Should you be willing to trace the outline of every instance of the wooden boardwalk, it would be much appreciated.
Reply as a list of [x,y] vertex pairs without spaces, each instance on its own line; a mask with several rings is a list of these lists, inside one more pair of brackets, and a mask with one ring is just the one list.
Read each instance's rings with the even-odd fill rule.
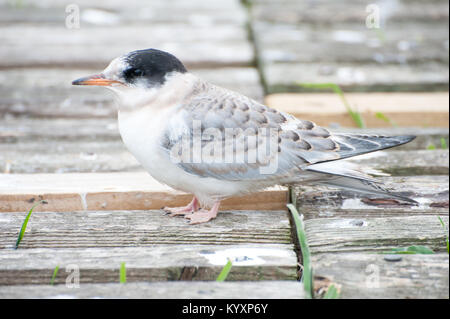
[[[291,199],[303,217],[312,260],[316,298],[320,298],[332,283],[339,288],[340,298],[449,298],[449,260],[445,242],[448,235],[449,177],[448,72],[448,1],[414,2],[409,9],[395,8],[382,34],[364,27],[366,2],[356,5],[352,1],[328,2],[321,6],[298,0],[171,1],[170,11],[166,0],[152,1],[151,7],[138,0],[128,1],[126,9],[121,1],[77,1],[81,9],[80,29],[65,28],[65,2],[49,0],[42,3],[0,1],[0,39],[5,45],[0,48],[0,298],[270,298],[301,299],[307,297],[300,279],[302,258],[287,204]],[[348,160],[382,179],[391,191],[417,200],[419,207],[323,187],[297,186],[291,194],[286,187],[273,187],[257,194],[225,200],[222,212],[211,223],[189,226],[183,218],[169,218],[160,208],[188,203],[191,195],[175,191],[154,181],[123,146],[118,131],[112,95],[100,88],[71,87],[71,80],[103,69],[111,59],[128,51],[148,47],[165,49],[180,57],[193,72],[209,81],[240,92],[276,108],[340,131],[418,135],[411,144]],[[368,129],[356,128],[338,94],[308,90],[296,85],[300,82],[316,83],[333,82],[350,92],[344,96],[363,116]],[[415,245],[428,246],[435,254],[382,254],[392,249]],[[46,201],[35,208],[19,248],[14,249],[19,230],[30,207],[42,200]],[[225,282],[214,281],[229,259],[233,266]],[[125,263],[127,284],[119,284],[120,267]],[[375,115],[381,111],[390,123]],[[55,267],[59,269],[50,286]],[[440,225],[440,216],[447,228]]]

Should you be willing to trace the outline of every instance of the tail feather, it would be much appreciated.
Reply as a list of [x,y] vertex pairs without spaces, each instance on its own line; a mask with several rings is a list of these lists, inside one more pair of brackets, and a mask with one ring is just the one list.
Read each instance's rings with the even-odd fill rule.
[[360,193],[378,195],[387,198],[395,198],[415,205],[419,205],[416,201],[406,197],[391,193],[382,187],[382,183],[359,171],[349,168],[350,166],[343,162],[339,161],[339,165],[335,162],[315,164],[307,167],[306,170],[314,172],[323,175],[323,178],[316,179],[316,183],[345,189]]
[[412,135],[396,136],[383,136],[373,135],[353,134],[335,133],[334,136],[335,141],[339,144],[340,148],[339,154],[341,159],[351,157],[376,151],[390,148],[404,144],[410,142],[416,137]]

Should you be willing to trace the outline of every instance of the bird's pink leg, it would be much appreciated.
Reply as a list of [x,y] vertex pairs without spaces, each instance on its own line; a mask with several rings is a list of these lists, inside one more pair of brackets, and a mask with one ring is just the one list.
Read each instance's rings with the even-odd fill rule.
[[198,224],[207,222],[213,219],[217,216],[220,204],[220,201],[216,201],[210,210],[205,209],[201,209],[189,215],[185,215],[185,218],[190,220],[189,224],[193,225],[194,224]]
[[168,215],[172,217],[181,215],[182,216],[186,215],[191,214],[200,209],[200,206],[197,198],[194,196],[192,200],[187,206],[179,207],[163,207],[163,211],[164,209],[168,214]]

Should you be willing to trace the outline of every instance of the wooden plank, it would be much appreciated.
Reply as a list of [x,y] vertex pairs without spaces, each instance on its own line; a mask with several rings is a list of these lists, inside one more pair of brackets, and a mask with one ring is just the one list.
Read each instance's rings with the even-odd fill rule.
[[340,286],[340,297],[344,299],[352,298],[361,299],[393,298],[408,299],[413,298],[426,299],[449,298],[449,254],[419,255],[395,255],[395,263],[385,255],[366,253],[343,253],[341,254],[316,254],[311,257],[316,277],[316,285],[320,286],[324,281],[330,281],[336,285]]
[[79,288],[71,288],[61,285],[54,286],[44,285],[14,286],[0,286],[0,298],[23,299],[33,298],[56,299],[78,298],[82,299],[93,298],[120,298],[133,299],[137,298],[154,299],[235,299],[305,299],[304,291],[301,283],[294,281],[269,281],[245,282],[165,282],[114,284],[81,284]]
[[[211,223],[195,225],[188,225],[183,217],[175,218],[167,216],[161,211],[149,210],[151,211],[104,211],[74,212],[70,211],[62,213],[52,212],[34,212],[28,224],[26,233],[20,245],[25,251],[32,248],[86,248],[133,247],[154,248],[158,245],[178,245],[182,251],[183,245],[196,246],[200,251],[202,245],[273,244],[282,244],[290,247],[291,240],[289,220],[286,211],[226,211],[219,213],[218,217]],[[26,214],[27,213],[0,213],[0,249],[8,249],[14,247],[17,236]]]
[[[46,200],[47,204],[36,207],[37,211],[59,211],[114,210],[140,210],[159,209],[165,206],[180,206],[185,205],[191,200],[192,195],[177,191],[159,183],[144,172],[129,172],[125,173],[79,173],[57,174],[0,174],[0,211],[27,211],[32,203],[38,200]],[[232,209],[279,210],[286,209],[287,189],[283,187],[274,187],[254,194],[226,199],[220,207],[225,210]]]
[[[67,29],[64,24],[51,25],[43,24],[23,24],[0,25],[0,41],[6,44],[7,49],[0,50],[0,68],[43,66],[104,68],[114,58],[140,48],[157,48],[174,54],[189,67],[250,66],[254,58],[253,49],[247,38],[247,34],[244,26],[228,25],[215,25],[211,28],[180,23],[108,26],[84,26],[78,29]],[[170,42],[166,39],[177,39]],[[16,36],[21,33],[21,37]]]
[[52,249],[44,248],[9,250],[2,250],[2,257],[0,261],[0,285],[48,284],[56,266],[62,268],[54,282],[60,284],[66,282],[67,277],[66,268],[79,269],[79,283],[111,283],[118,282],[120,264],[125,261],[127,272],[127,282],[160,281],[174,281],[179,280],[194,281],[215,280],[226,263],[228,258],[232,260],[233,266],[226,280],[230,281],[277,280],[297,280],[297,259],[292,245],[257,245],[245,244],[228,246],[198,245],[161,245],[149,247],[85,248],[68,248]]
[[[47,142],[47,147],[55,143],[78,142],[95,142],[99,143],[110,142],[115,142],[121,145],[121,139],[118,131],[117,120],[110,118],[88,118],[84,119],[64,118],[58,118],[48,119],[20,117],[20,118],[6,116],[4,120],[0,120],[0,143],[11,144],[22,144],[28,142],[32,144],[37,144],[40,142]],[[338,132],[346,132],[368,134],[395,135],[415,135],[418,137],[411,142],[396,148],[396,149],[421,150],[426,149],[431,143],[439,149],[440,143],[440,139],[443,138],[448,142],[449,132],[448,128],[428,127],[430,128],[407,127],[403,128],[397,127],[391,127],[387,128],[372,128],[368,129],[344,128],[333,128],[332,130]],[[107,144],[108,147],[117,148],[112,144]],[[11,149],[17,147],[10,145]]]
[[[308,24],[328,25],[349,22],[359,23],[364,22],[367,17],[366,6],[373,3],[371,0],[357,1],[350,0],[332,1],[320,0],[313,3],[307,2],[300,2],[296,0],[280,0],[275,2],[271,0],[250,0],[253,15],[256,19],[275,23],[292,24],[297,24],[301,23]],[[448,1],[442,0],[436,0],[431,2],[417,1],[399,2],[385,7],[380,3],[380,7],[389,10],[389,14],[386,18],[388,27],[391,23],[412,21],[419,22],[444,22],[448,20]]]
[[[0,74],[0,81],[4,83],[0,88],[0,115],[8,115],[34,117],[47,118],[117,118],[117,112],[114,102],[113,93],[103,88],[82,88],[71,85],[73,80],[82,76],[97,73],[104,68],[107,64],[94,68],[71,69],[67,68],[15,68],[3,70]],[[203,79],[232,90],[238,91],[259,101],[263,100],[263,91],[260,81],[258,72],[255,68],[245,67],[231,67],[227,68],[203,69],[192,70],[194,73]]]
[[[435,91],[448,91],[449,75],[447,65],[433,62],[423,63],[418,65],[394,64],[387,64],[382,67],[376,63],[368,64],[322,62],[323,63],[308,63],[275,63],[264,66],[262,70],[268,93],[299,92],[318,91],[313,89],[306,89],[300,86],[299,83],[334,83],[340,86],[344,91],[353,92],[381,92],[404,91],[412,92]],[[332,69],[332,73],[327,71]],[[419,78],[416,76],[420,74]]]
[[[80,9],[81,17],[80,25],[110,25],[156,23],[184,23],[208,27],[217,24],[245,24],[245,13],[238,0],[224,1],[210,1],[206,2],[199,0],[174,0],[169,3],[163,0],[153,0],[151,4],[137,0],[127,1],[126,6],[122,1],[114,0],[110,1],[98,0],[94,4],[88,0],[81,0],[76,3]],[[48,0],[37,3],[29,0],[22,0],[18,3],[7,0],[1,0],[0,5],[0,22],[5,23],[16,23],[20,22],[35,23],[51,23],[64,24],[66,16],[64,12],[68,3],[55,0]]]
[[[273,23],[257,21],[252,24],[261,60],[264,64],[301,62],[302,63],[315,63],[326,62],[321,73],[330,73],[336,70],[325,67],[329,63],[344,63],[367,64],[377,63],[381,67],[391,64],[420,64],[426,62],[433,62],[437,64],[448,65],[449,59],[442,47],[447,35],[444,21],[436,23],[430,20],[421,22],[412,20],[398,23],[391,23],[375,32],[373,28],[366,28],[365,17],[356,23],[341,23],[330,26],[330,24],[308,24],[303,21],[296,24],[285,24],[274,27]],[[414,80],[421,82],[420,76],[416,75]],[[419,37],[423,37],[422,41],[417,41]]]
[[[213,223],[189,226],[183,218],[173,218],[166,216],[160,211],[97,211],[95,212],[37,212],[32,215],[19,249],[12,249],[20,227],[26,213],[3,213],[0,217],[0,248],[2,252],[0,259],[0,285],[47,284],[54,268],[58,266],[62,269],[74,265],[80,270],[80,283],[99,283],[116,282],[119,272],[119,266],[123,261],[127,265],[127,282],[179,280],[215,280],[228,259],[233,261],[233,269],[226,280],[297,280],[297,258],[291,241],[289,220],[286,211],[257,212],[253,211],[228,212],[220,213]],[[61,271],[55,283],[64,283],[68,274]]]
[[[380,112],[398,126],[420,126],[449,127],[449,96],[447,91],[440,93],[346,93],[345,97],[350,105],[362,115],[367,127],[386,127],[391,125],[383,120],[376,117],[376,113]],[[345,106],[338,95],[333,93],[311,93],[295,94],[273,94],[266,96],[266,104],[277,109],[287,112],[301,119],[307,119],[315,122],[319,125],[329,126],[335,123],[345,127],[352,127],[356,125],[349,115]]]
[[378,216],[382,217],[416,215],[431,215],[435,217],[437,215],[448,215],[449,199],[449,176],[438,176],[413,176],[391,177],[377,178],[384,182],[386,188],[395,194],[409,197],[419,202],[419,206],[412,206],[406,203],[400,202],[394,199],[382,198],[376,195],[361,194],[319,186],[299,186],[294,189],[295,196],[298,208],[307,218],[348,217],[374,217]]
[[[310,219],[305,221],[305,230],[307,234],[309,248],[312,254],[325,253],[330,253],[388,251],[390,248],[405,247],[413,245],[422,245],[427,246],[438,252],[442,252],[446,251],[445,241],[447,233],[442,227],[436,216],[404,216],[406,217],[372,218],[332,218]],[[448,216],[443,216],[442,218],[448,226]]]

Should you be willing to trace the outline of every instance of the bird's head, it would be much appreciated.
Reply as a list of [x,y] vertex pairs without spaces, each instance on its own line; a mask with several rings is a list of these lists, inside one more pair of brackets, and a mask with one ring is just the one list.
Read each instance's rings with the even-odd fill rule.
[[[156,92],[165,85],[167,81],[171,78],[181,74],[188,73],[181,61],[171,54],[157,49],[146,49],[131,52],[114,59],[101,73],[80,78],[72,82],[73,85],[103,86],[113,90],[122,100],[131,101],[130,97],[134,97],[148,95],[152,92]],[[139,92],[143,94],[136,94]]]
[[175,73],[185,73],[187,71],[183,64],[177,58],[171,54],[157,49],[147,49],[145,50],[139,50],[128,53],[113,60],[104,71],[99,74],[89,76],[78,79],[72,82],[73,85],[89,85],[113,87],[125,86],[135,88],[150,88],[162,86],[166,80],[168,75]]

